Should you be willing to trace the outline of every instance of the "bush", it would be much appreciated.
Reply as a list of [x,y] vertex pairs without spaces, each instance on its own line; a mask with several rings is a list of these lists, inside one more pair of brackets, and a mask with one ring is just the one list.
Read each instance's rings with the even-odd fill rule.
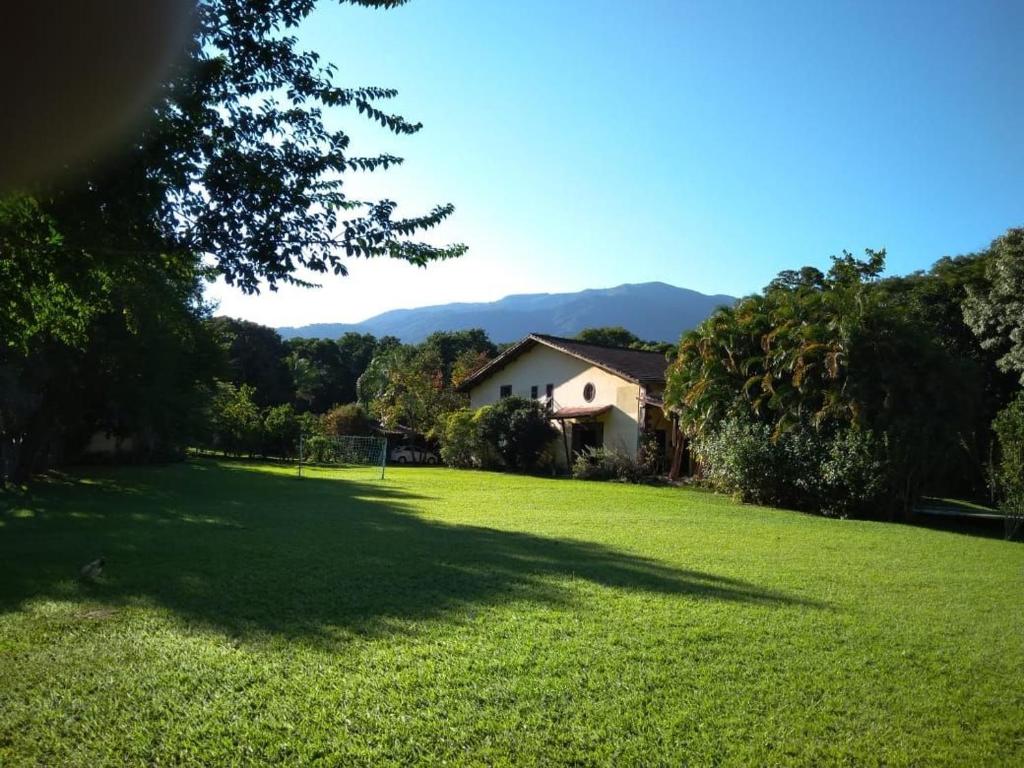
[[495,446],[483,438],[483,426],[491,417],[489,416],[492,406],[483,406],[476,410],[473,416],[473,421],[476,431],[477,451],[476,460],[479,467],[484,469],[497,470],[502,469],[504,465],[502,458]]
[[322,422],[324,434],[331,436],[345,436],[349,435],[364,436],[373,434],[373,423],[364,408],[356,403],[332,407],[322,418]]
[[265,409],[263,420],[263,454],[283,458],[291,458],[296,454],[301,427],[293,408],[289,403]]
[[323,416],[308,412],[298,414],[297,419],[299,426],[300,434],[307,438],[315,436],[324,436]]
[[469,468],[480,464],[481,444],[478,425],[473,412],[468,409],[459,409],[443,417],[439,435],[440,443],[440,457],[445,464],[452,467]]
[[647,473],[643,465],[622,453],[612,450],[599,447],[595,448],[591,447],[585,449],[579,453],[572,467],[572,476],[577,479],[588,480],[616,480],[626,482],[639,482]]
[[642,433],[636,461],[638,470],[643,477],[652,477],[659,474],[663,462],[666,458],[655,433],[646,431]]
[[331,463],[335,461],[335,449],[334,442],[328,437],[321,435],[315,435],[304,440],[302,461],[307,463],[320,464]]
[[830,516],[845,517],[853,515],[877,517],[877,506],[887,487],[885,465],[881,458],[883,447],[870,432],[848,428],[831,432],[820,432],[808,425],[799,425],[776,437],[769,426],[730,418],[722,423],[711,435],[697,442],[695,448],[706,481],[715,490],[730,493],[747,502],[798,509]]
[[1001,505],[1005,508],[1021,508],[1024,504],[1024,390],[1012,402],[997,415],[993,423],[993,430],[996,434],[998,453],[998,459],[994,468],[994,486]]
[[480,438],[483,444],[490,447],[509,469],[527,471],[539,468],[547,446],[558,435],[557,431],[550,423],[550,416],[539,402],[518,397],[508,397],[491,406],[480,414],[478,421]]
[[844,429],[833,436],[827,441],[827,451],[820,465],[819,473],[817,511],[828,516],[841,517],[881,517],[884,508],[883,499],[891,485],[892,479],[882,458],[883,446],[869,430]]
[[230,383],[218,382],[211,406],[211,420],[214,446],[230,454],[238,455],[245,454],[253,455],[262,448],[263,421],[259,409],[253,401],[255,390],[252,386],[244,384],[238,387]]

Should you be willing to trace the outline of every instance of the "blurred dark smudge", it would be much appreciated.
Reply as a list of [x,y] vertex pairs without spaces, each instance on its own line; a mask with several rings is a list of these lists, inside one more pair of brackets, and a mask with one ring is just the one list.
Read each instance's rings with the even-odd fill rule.
[[5,9],[4,22],[0,29],[0,66],[3,100],[0,110],[0,193],[25,185],[51,180],[76,163],[106,155],[114,144],[143,121],[169,68],[178,61],[190,39],[194,3],[189,0],[47,0],[42,2],[20,3]]

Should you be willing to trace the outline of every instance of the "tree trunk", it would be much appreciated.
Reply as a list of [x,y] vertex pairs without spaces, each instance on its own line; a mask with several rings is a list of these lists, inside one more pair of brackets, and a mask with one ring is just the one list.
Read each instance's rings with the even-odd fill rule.
[[34,442],[28,437],[23,436],[16,438],[5,438],[0,441],[0,487],[6,482],[15,485],[25,482],[37,468],[37,452],[34,448]]
[[671,482],[678,480],[680,475],[683,455],[684,443],[684,438],[678,427],[674,427],[673,430],[674,441],[672,462],[670,468],[668,478]]

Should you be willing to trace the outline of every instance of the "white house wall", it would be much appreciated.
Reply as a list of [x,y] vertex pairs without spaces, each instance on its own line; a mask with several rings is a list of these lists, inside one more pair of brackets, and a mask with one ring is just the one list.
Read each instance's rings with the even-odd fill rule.
[[[639,432],[639,385],[591,365],[572,356],[538,344],[470,390],[470,405],[474,409],[499,401],[502,386],[511,386],[512,395],[530,398],[532,386],[537,386],[538,398],[544,398],[546,384],[554,384],[555,408],[612,406],[612,410],[598,418],[604,425],[604,445],[632,457],[636,454]],[[583,389],[587,383],[595,384],[595,398],[588,403],[583,396]],[[564,463],[564,451],[559,451],[559,461]]]

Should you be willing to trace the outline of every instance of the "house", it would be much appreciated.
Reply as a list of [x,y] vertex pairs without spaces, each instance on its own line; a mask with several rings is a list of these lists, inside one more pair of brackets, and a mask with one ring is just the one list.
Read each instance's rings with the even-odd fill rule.
[[561,430],[560,449],[555,451],[559,465],[566,467],[577,453],[587,447],[605,447],[636,459],[644,433],[651,435],[663,459],[671,455],[677,442],[683,447],[672,420],[665,415],[662,399],[667,361],[662,353],[603,346],[534,332],[464,379],[459,389],[470,394],[470,408],[476,409],[513,395],[540,401],[548,408],[553,422]]

